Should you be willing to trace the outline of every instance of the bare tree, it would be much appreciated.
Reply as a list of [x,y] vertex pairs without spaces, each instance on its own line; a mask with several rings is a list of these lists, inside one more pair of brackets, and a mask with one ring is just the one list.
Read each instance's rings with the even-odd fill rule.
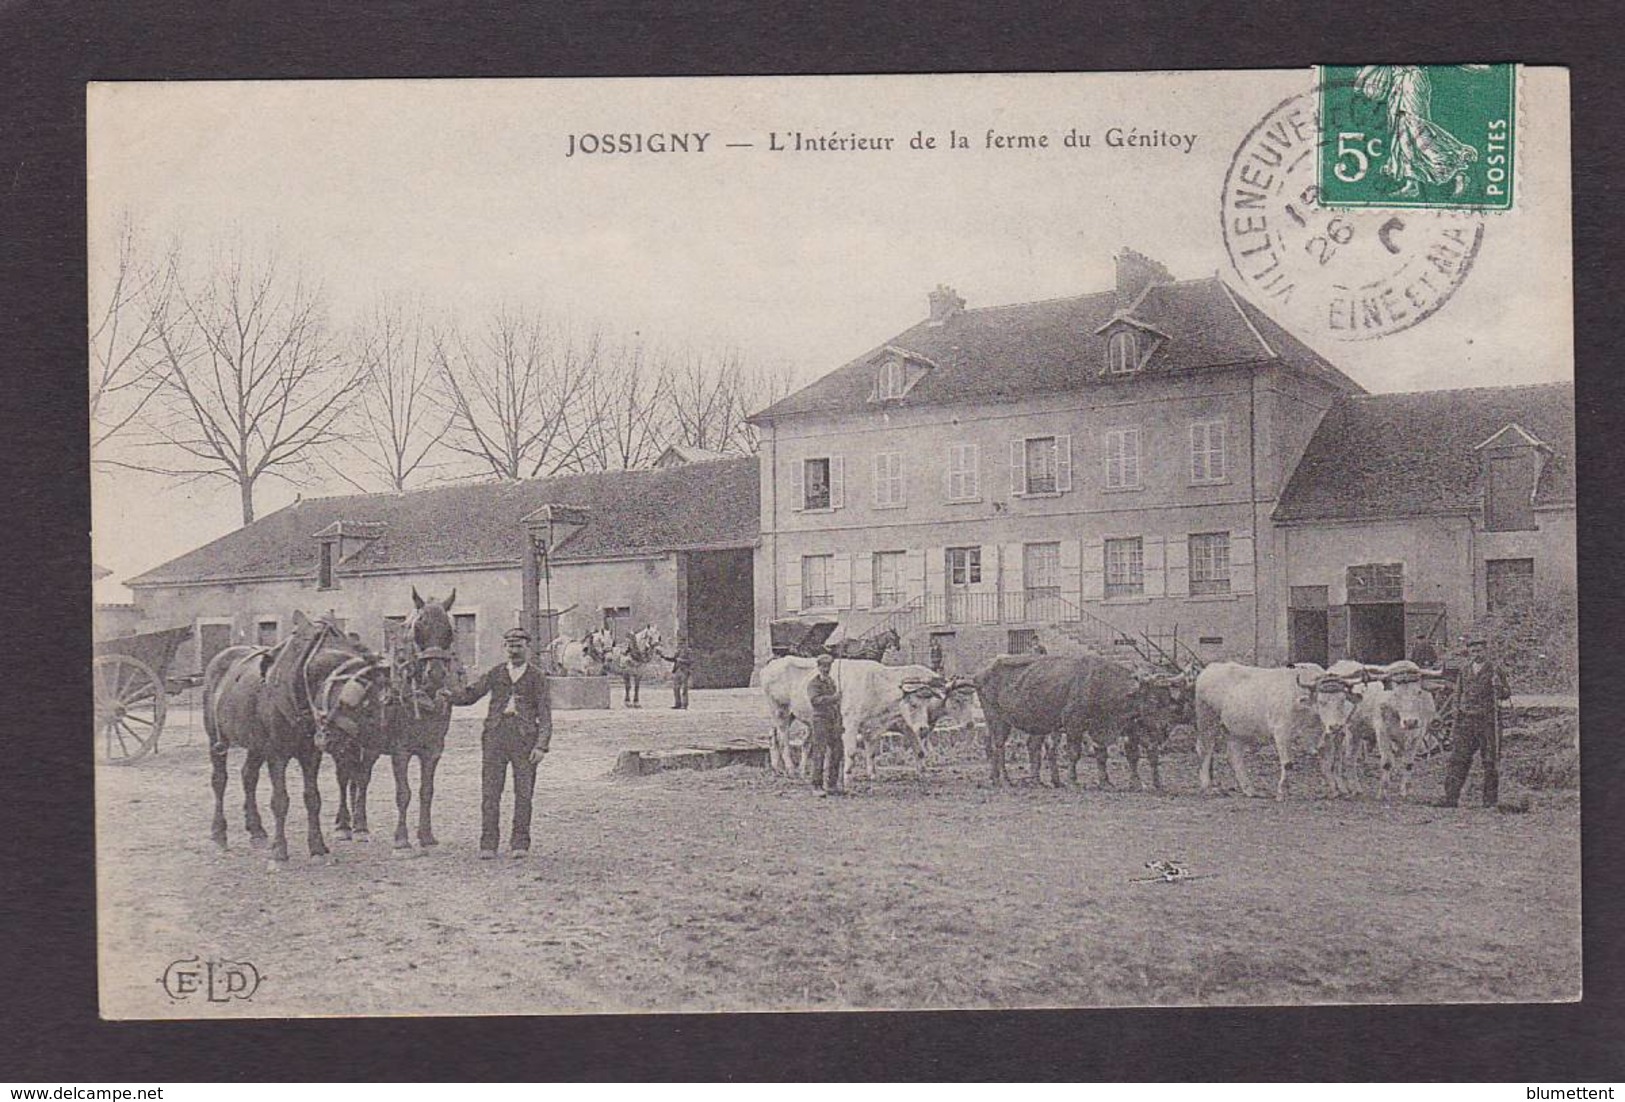
[[729,348],[700,350],[684,348],[666,357],[666,369],[672,401],[672,422],[673,442],[719,452],[734,450],[738,435],[738,393],[743,373],[742,365],[737,349]]
[[[441,467],[431,459],[451,423],[451,414],[435,400],[433,388],[438,376],[430,338],[424,331],[421,303],[379,300],[352,336],[352,357],[362,373],[357,398],[352,408],[352,427],[340,456],[355,458],[366,473],[398,493]],[[333,473],[360,489],[368,488],[341,465],[327,458]]]
[[220,478],[239,488],[244,525],[254,521],[254,490],[261,477],[278,477],[296,483],[308,474],[311,452],[339,439],[338,423],[361,383],[361,369],[343,363],[329,335],[319,290],[296,272],[284,274],[273,251],[252,257],[241,246],[219,253],[211,272],[193,287],[176,277],[176,304],[162,315],[155,331],[162,379],[142,418],[147,434],[131,446],[135,457],[113,465],[186,479]]
[[160,386],[164,364],[159,337],[174,295],[174,263],[156,261],[147,254],[133,218],[127,214],[121,220],[112,268],[93,281],[90,334],[90,400],[91,444],[93,451],[128,429],[145,410]]
[[761,435],[756,427],[746,422],[746,418],[767,408],[792,393],[802,385],[801,372],[796,365],[787,360],[771,364],[757,364],[755,371],[743,374],[736,396],[736,406],[738,414],[738,444],[744,452],[755,453]]
[[706,350],[686,349],[668,358],[667,369],[671,397],[673,441],[728,454],[752,454],[756,445],[756,432],[744,419],[793,390],[794,375],[787,364],[769,368],[748,365],[736,348],[724,347]]
[[512,480],[580,468],[585,444],[580,429],[580,398],[599,366],[601,339],[595,331],[580,339],[563,324],[546,320],[537,312],[503,308],[492,314],[475,340],[456,327],[435,335],[433,355],[450,424],[445,445],[500,478]]
[[664,448],[668,425],[670,380],[640,338],[634,338],[603,348],[598,369],[585,381],[577,413],[573,418],[579,443],[577,450],[579,467],[590,470],[630,469],[650,465]]

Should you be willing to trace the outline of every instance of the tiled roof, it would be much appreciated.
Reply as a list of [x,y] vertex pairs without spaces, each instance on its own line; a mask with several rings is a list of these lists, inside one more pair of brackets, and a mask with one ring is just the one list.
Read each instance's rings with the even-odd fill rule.
[[877,358],[889,349],[918,357],[932,366],[901,401],[906,405],[1006,399],[1124,383],[1125,378],[1103,376],[1112,321],[1117,317],[1163,337],[1143,369],[1128,379],[1251,363],[1277,362],[1345,390],[1360,392],[1359,386],[1234,293],[1217,277],[1151,286],[1136,302],[1128,303],[1115,291],[1031,303],[966,310],[935,326],[926,320],[753,416],[762,422],[796,414],[854,412],[871,409]]
[[1476,509],[1482,505],[1481,453],[1475,449],[1514,422],[1552,448],[1536,491],[1536,505],[1574,502],[1574,391],[1571,383],[1340,397],[1327,412],[1296,468],[1273,515],[1280,521],[1405,516]]
[[132,586],[219,580],[316,577],[320,532],[342,521],[347,541],[354,525],[381,525],[382,535],[349,557],[337,568],[340,576],[373,570],[519,563],[524,546],[519,519],[546,504],[568,504],[589,509],[592,521],[555,552],[560,562],[696,547],[749,547],[759,536],[758,460],[751,457],[689,464],[666,470],[615,471],[518,482],[449,486],[400,494],[356,495],[302,500],[127,582]]

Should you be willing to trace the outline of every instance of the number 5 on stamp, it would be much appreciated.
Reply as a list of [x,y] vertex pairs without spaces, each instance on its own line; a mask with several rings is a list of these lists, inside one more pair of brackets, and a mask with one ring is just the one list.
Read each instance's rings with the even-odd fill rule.
[[1318,182],[1321,205],[1329,207],[1406,207],[1444,209],[1510,209],[1514,199],[1516,66],[1502,65],[1405,65],[1321,66]]

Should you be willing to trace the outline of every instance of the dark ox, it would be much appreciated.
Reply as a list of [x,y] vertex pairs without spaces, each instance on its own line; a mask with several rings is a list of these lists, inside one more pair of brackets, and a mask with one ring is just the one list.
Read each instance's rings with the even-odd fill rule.
[[[1086,737],[1093,744],[1102,786],[1110,785],[1106,761],[1109,744],[1122,738],[1136,789],[1140,786],[1138,762],[1142,747],[1152,763],[1153,782],[1159,786],[1158,753],[1170,726],[1185,719],[1189,697],[1182,677],[1145,678],[1111,660],[1090,656],[1000,656],[976,675],[974,680],[987,722],[991,782],[996,785],[1005,781],[1005,746],[1012,728],[1029,736],[1029,757],[1034,783],[1039,779],[1045,745],[1052,734],[1064,735],[1070,783],[1077,784],[1077,766]],[[1057,753],[1051,755],[1051,783],[1060,786]]]

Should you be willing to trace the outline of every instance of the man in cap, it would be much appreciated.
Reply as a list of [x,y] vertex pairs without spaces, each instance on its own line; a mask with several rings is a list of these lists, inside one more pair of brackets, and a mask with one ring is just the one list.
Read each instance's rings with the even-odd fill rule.
[[453,703],[462,706],[473,704],[488,693],[491,697],[482,735],[482,822],[480,844],[480,859],[494,859],[498,850],[501,802],[509,768],[513,770],[515,794],[510,856],[523,859],[529,852],[533,794],[538,764],[548,751],[552,733],[550,697],[547,680],[529,658],[529,634],[520,627],[505,632],[504,639],[507,659],[461,691],[449,695]]
[[664,658],[673,665],[673,674],[672,685],[674,696],[673,709],[687,709],[689,705],[689,690],[694,661],[693,652],[686,631],[678,631],[674,651]]
[[841,714],[841,693],[831,676],[834,656],[826,652],[816,656],[817,672],[808,685],[808,694],[812,715],[808,748],[812,770],[812,782],[822,796],[841,795],[841,773],[844,760],[843,725]]
[[1445,795],[1439,806],[1456,807],[1470,772],[1475,753],[1481,757],[1483,766],[1482,802],[1486,808],[1498,805],[1499,703],[1510,698],[1511,692],[1505,673],[1487,658],[1487,636],[1475,631],[1466,640],[1468,660],[1458,674],[1456,691],[1457,715],[1445,782]]
[[1437,669],[1439,662],[1438,652],[1429,634],[1418,631],[1413,642],[1410,659],[1423,669],[1430,670]]

